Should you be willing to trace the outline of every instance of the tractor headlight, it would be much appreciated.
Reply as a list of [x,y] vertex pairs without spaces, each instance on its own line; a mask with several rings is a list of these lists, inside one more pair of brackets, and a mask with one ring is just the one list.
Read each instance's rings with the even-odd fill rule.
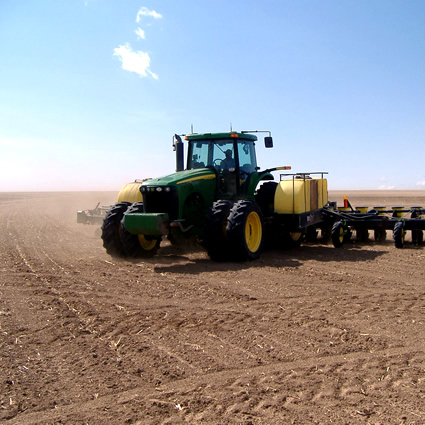
[[143,186],[139,189],[142,193],[153,192],[163,192],[163,191],[168,193],[171,192],[171,188],[169,187],[161,187],[163,186],[153,187]]

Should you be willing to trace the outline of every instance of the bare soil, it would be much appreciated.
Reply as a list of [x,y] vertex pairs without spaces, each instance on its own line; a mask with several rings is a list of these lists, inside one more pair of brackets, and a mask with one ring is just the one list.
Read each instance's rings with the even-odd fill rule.
[[[327,244],[307,244],[290,251],[265,251],[259,261],[248,263],[218,263],[210,261],[201,249],[179,249],[165,245],[152,260],[128,261],[112,258],[105,252],[95,226],[76,224],[76,210],[114,202],[116,193],[0,193],[0,423],[11,424],[229,424],[425,424],[425,248],[407,243],[403,249],[394,248],[390,234],[386,243],[352,243],[338,250]],[[425,206],[425,192],[348,192],[353,206]],[[342,202],[342,193],[330,192],[330,199]]]

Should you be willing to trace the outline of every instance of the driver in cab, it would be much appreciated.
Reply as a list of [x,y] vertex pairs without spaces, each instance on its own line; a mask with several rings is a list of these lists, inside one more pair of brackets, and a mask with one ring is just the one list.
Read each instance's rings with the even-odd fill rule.
[[231,149],[227,149],[225,153],[225,159],[223,159],[220,165],[221,165],[221,169],[224,171],[234,171],[235,167],[235,161],[233,157],[232,159],[232,151]]

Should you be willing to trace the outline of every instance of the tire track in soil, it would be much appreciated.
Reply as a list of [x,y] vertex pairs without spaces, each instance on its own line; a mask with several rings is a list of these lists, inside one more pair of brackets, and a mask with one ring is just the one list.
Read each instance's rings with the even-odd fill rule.
[[[228,423],[281,423],[286,420],[297,423],[331,423],[378,421],[385,423],[421,423],[424,383],[421,374],[424,364],[420,316],[424,312],[422,275],[415,256],[424,250],[405,250],[397,253],[402,268],[389,247],[377,248],[385,253],[336,253],[325,249],[321,259],[308,258],[314,250],[298,250],[290,256],[271,253],[271,258],[247,265],[219,265],[207,263],[203,254],[163,257],[139,264],[112,260],[99,249],[99,243],[86,239],[80,248],[81,234],[66,226],[66,237],[57,242],[52,233],[46,238],[34,211],[32,220],[14,217],[13,231],[21,253],[10,246],[10,238],[3,238],[10,248],[0,288],[7,296],[2,298],[1,328],[11,330],[13,335],[1,349],[17,355],[13,371],[30,357],[34,373],[20,370],[15,379],[16,392],[7,387],[5,394],[27,393],[20,406],[1,404],[17,416],[9,423],[122,423],[124,418],[129,423],[217,423],[217,417]],[[40,386],[35,377],[46,387],[41,402],[36,398]],[[382,279],[378,278],[384,272],[378,268],[390,270]],[[47,317],[55,326],[46,325]],[[16,282],[9,281],[12,272]]]
[[[21,415],[18,421],[12,420],[8,423],[31,424],[53,422],[61,418],[72,416],[76,409],[81,410],[107,411],[112,403],[124,405],[134,403],[147,410],[145,414],[149,415],[149,408],[154,410],[158,407],[164,410],[181,412],[180,416],[185,422],[204,421],[208,423],[219,415],[229,419],[231,423],[240,423],[239,420],[254,418],[258,415],[269,423],[280,423],[281,419],[276,419],[276,414],[281,410],[301,413],[300,402],[312,401],[320,407],[323,399],[333,397],[337,400],[332,408],[341,409],[343,404],[347,406],[352,418],[366,416],[376,415],[383,419],[389,419],[381,402],[365,402],[380,385],[391,389],[403,385],[408,390],[409,379],[387,379],[395,358],[407,355],[411,362],[425,364],[424,352],[414,353],[406,349],[396,349],[370,353],[352,353],[345,355],[329,356],[321,359],[309,358],[291,362],[284,362],[248,369],[244,368],[212,373],[201,376],[188,378],[157,387],[153,393],[143,397],[141,387],[102,396],[93,401],[71,404],[54,409]],[[350,372],[357,367],[366,371],[377,363],[381,374],[376,376],[374,381],[359,383],[358,380],[335,383],[328,382],[327,375],[329,371],[343,375],[345,371]],[[207,400],[205,411],[194,412],[190,402],[184,403],[188,395],[194,393],[200,398]],[[212,409],[208,400],[219,401],[232,400],[235,404],[230,404],[224,412],[216,408]],[[309,391],[307,380],[316,379],[320,384],[320,392]],[[294,377],[305,382],[301,386],[298,381],[291,389],[290,382]],[[356,410],[359,398],[363,406],[363,410]],[[368,412],[367,404],[374,407]],[[425,418],[417,414],[412,416]],[[417,372],[421,373],[419,366]]]
[[[23,399],[28,396],[25,381],[29,382],[28,387],[36,386],[35,392],[40,391],[40,395],[34,394],[31,398],[41,400],[31,407],[38,409],[46,408],[43,398],[51,399],[55,397],[50,394],[46,398],[46,392],[33,382],[47,374],[45,383],[52,384],[48,392],[52,393],[65,394],[60,384],[64,374],[77,375],[70,380],[76,388],[85,393],[94,396],[99,392],[99,387],[116,387],[120,386],[126,388],[131,387],[131,379],[123,379],[127,373],[120,372],[120,360],[115,346],[99,338],[95,341],[87,342],[87,334],[94,335],[87,329],[87,325],[79,316],[79,312],[72,304],[72,300],[68,301],[58,289],[52,286],[49,275],[44,274],[41,269],[47,267],[39,259],[34,261],[28,253],[28,245],[21,246],[21,240],[9,232],[9,236],[13,243],[9,250],[10,263],[25,276],[22,282],[26,290],[31,285],[31,293],[44,296],[42,303],[31,302],[33,313],[17,300],[25,299],[25,292],[30,292],[10,285],[2,285],[10,296],[3,297],[2,301],[10,302],[6,311],[18,311],[20,316],[8,318],[15,320],[14,326],[24,331],[28,329],[22,323],[35,324],[34,320],[42,313],[45,317],[46,309],[50,312],[47,321],[52,324],[48,330],[51,335],[45,336],[50,346],[49,353],[40,354],[39,350],[34,358],[30,357],[26,359],[19,352],[19,348],[16,342],[11,360],[16,365],[11,368],[8,378],[3,381],[10,386],[3,394],[8,394],[9,400],[2,400],[3,409],[8,403],[11,411],[5,415],[9,417],[28,408]],[[112,363],[112,368],[117,367],[117,371],[111,370],[110,375],[123,375],[115,384],[111,385],[101,382],[96,383],[96,368],[104,368],[108,363]],[[49,366],[38,369],[36,360],[44,355]],[[66,398],[50,401],[55,404],[59,402],[65,403],[80,397],[80,392],[76,396],[74,388],[74,394],[70,399]],[[18,382],[22,384],[23,390],[22,398],[13,388]],[[31,330],[32,335],[36,329],[39,334],[45,333],[42,326],[37,330],[37,324]],[[86,370],[90,370],[90,375],[85,379]],[[75,360],[70,366],[68,358]],[[33,245],[31,250],[35,251],[37,247]],[[27,374],[22,378],[22,370]],[[28,362],[32,362],[31,367],[27,366]],[[22,272],[27,268],[27,275]],[[71,368],[75,368],[79,372],[75,372]],[[102,378],[102,373],[97,374]],[[56,268],[58,263],[54,262]],[[58,268],[63,271],[63,267]]]

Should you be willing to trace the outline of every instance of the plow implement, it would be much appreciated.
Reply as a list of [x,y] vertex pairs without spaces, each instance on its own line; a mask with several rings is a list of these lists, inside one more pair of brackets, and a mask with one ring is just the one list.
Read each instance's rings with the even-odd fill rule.
[[108,210],[110,210],[111,206],[100,206],[99,202],[94,209],[81,210],[77,212],[77,223],[84,224],[91,224],[100,225],[102,224]]
[[425,209],[417,206],[411,207],[406,207],[396,206],[389,209],[381,206],[375,207],[369,210],[368,207],[361,207],[353,208],[346,197],[344,197],[344,207],[337,208],[335,203],[329,203],[323,210],[323,223],[322,230],[330,232],[333,245],[338,248],[342,247],[344,243],[349,241],[355,232],[357,241],[366,242],[369,238],[369,230],[373,235],[373,239],[378,242],[386,241],[387,231],[392,231],[394,243],[397,248],[403,248],[407,232],[411,231],[411,239],[413,244],[420,245],[423,243],[423,232],[425,229]]

